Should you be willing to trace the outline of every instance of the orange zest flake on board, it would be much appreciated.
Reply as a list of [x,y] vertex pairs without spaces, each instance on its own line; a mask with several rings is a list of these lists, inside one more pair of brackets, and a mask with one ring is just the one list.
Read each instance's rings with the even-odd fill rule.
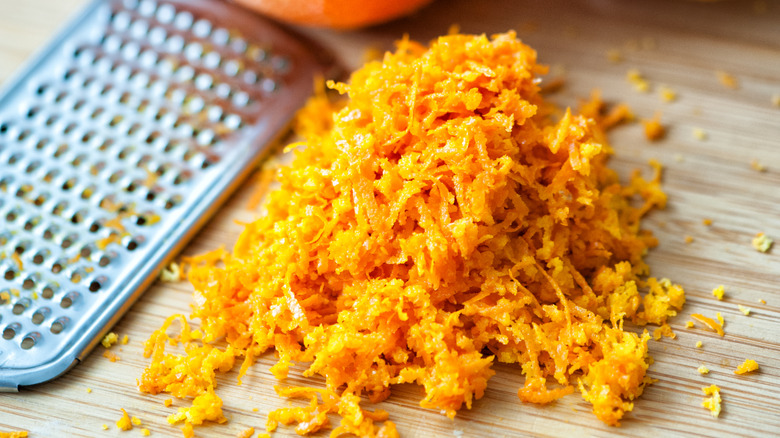
[[712,294],[720,301],[722,301],[724,297],[725,293],[725,287],[722,285],[720,285],[713,289]]
[[720,83],[726,88],[735,89],[739,89],[739,82],[737,78],[733,75],[724,71],[717,71],[716,74]]
[[758,251],[764,253],[768,252],[771,248],[773,244],[773,240],[761,232],[758,232],[752,240],[751,245]]
[[721,336],[724,336],[725,333],[723,329],[723,325],[722,318],[718,312],[720,322],[713,320],[713,319],[700,314],[691,314],[691,317],[701,322]]
[[0,438],[25,438],[29,436],[27,431],[21,431],[1,432],[0,430]]
[[677,92],[667,86],[663,85],[662,85],[659,90],[659,94],[662,100],[666,102],[672,102],[676,100],[677,98]]
[[121,430],[126,431],[133,429],[133,424],[129,415],[123,407],[122,409],[123,415],[116,423],[117,428]]
[[255,431],[256,430],[252,427],[249,428],[244,430],[237,433],[236,438],[249,438],[253,436]]
[[120,360],[120,357],[114,353],[108,350],[107,350],[103,352],[103,356],[112,362],[116,362]]
[[644,130],[645,136],[648,140],[652,141],[656,141],[661,139],[665,136],[666,132],[666,128],[662,125],[660,120],[661,114],[660,112],[657,112],[652,119],[645,119],[641,120]]
[[637,91],[644,93],[648,92],[650,89],[649,83],[640,72],[639,70],[635,69],[629,69],[626,75],[627,80],[632,84]]
[[738,366],[734,373],[740,375],[755,371],[759,369],[759,365],[755,360],[751,359],[746,359],[743,363]]
[[702,391],[706,397],[704,399],[702,402],[702,407],[708,409],[713,417],[717,418],[721,411],[721,406],[722,400],[720,394],[720,388],[714,384],[713,384],[708,387],[703,387]]
[[[302,131],[305,141],[288,147],[296,154],[292,164],[276,173],[280,186],[266,199],[267,214],[246,226],[231,252],[220,249],[185,261],[194,292],[192,319],[200,319],[200,332],[193,330],[184,315],[170,316],[145,344],[145,356],[152,359],[138,382],[141,391],[193,399],[168,419],[170,423],[184,422],[183,433],[191,437],[192,427],[205,421],[224,422],[215,374],[239,367],[239,381],[257,357],[273,347],[279,360],[270,371],[282,381],[294,363],[307,364],[303,376],[325,378],[319,387],[277,387],[279,396],[307,400],[307,406],[278,409],[268,414],[268,432],[283,424],[297,424],[297,433],[312,433],[329,426],[328,414],[336,413],[342,418],[332,435],[398,436],[387,412],[366,410],[362,398],[378,403],[390,396],[392,384],[417,383],[425,391],[419,406],[442,412],[450,418],[483,396],[496,362],[517,363],[526,380],[518,395],[525,402],[547,403],[578,389],[601,421],[616,426],[651,379],[647,374],[649,334],[623,331],[623,321],[663,326],[686,302],[682,287],[650,277],[643,255],[658,242],[639,222],[652,209],[665,207],[660,163],[653,161],[654,176],[646,181],[637,170],[625,186],[606,164],[611,151],[604,130],[604,106],[596,95],[576,114],[568,109],[555,121],[553,107],[540,96],[537,75],[545,73],[533,50],[508,33],[489,37],[452,34],[438,39],[429,49],[409,40],[399,41],[397,51],[354,72],[349,82],[328,85],[349,97],[333,107],[322,93],[298,114],[309,128]],[[169,344],[183,344],[184,353],[165,351]],[[182,327],[175,336],[167,333],[173,323]]]
[[765,172],[767,171],[767,167],[759,161],[757,159],[753,159],[750,164],[751,168],[759,172]]

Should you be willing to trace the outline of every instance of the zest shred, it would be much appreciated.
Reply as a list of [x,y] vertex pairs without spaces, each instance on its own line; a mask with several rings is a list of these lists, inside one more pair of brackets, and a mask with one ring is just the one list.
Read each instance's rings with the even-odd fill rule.
[[[495,362],[516,363],[526,379],[517,396],[525,402],[546,404],[578,389],[601,421],[616,426],[651,379],[647,376],[649,335],[623,331],[623,321],[664,326],[663,333],[669,336],[667,321],[685,302],[684,290],[668,280],[645,279],[650,270],[642,258],[657,242],[650,232],[640,229],[640,219],[651,209],[664,206],[667,198],[660,188],[661,165],[654,161],[655,176],[648,182],[636,172],[625,187],[605,164],[612,151],[606,141],[603,105],[596,95],[576,115],[569,110],[558,120],[552,119],[553,107],[541,98],[538,76],[547,70],[536,63],[536,53],[509,32],[491,37],[454,34],[438,38],[429,49],[405,38],[394,51],[354,72],[349,82],[328,84],[349,99],[333,104],[321,92],[299,113],[298,126],[306,141],[295,145],[295,161],[277,172],[281,187],[269,195],[266,215],[245,227],[231,253],[221,249],[186,260],[188,278],[195,288],[192,318],[200,319],[200,330],[192,330],[186,317],[173,314],[145,343],[145,355],[152,359],[139,381],[141,391],[193,398],[191,405],[168,417],[188,437],[204,421],[225,422],[214,376],[240,365],[239,380],[257,357],[273,347],[279,360],[270,370],[282,381],[293,363],[309,363],[304,376],[323,376],[325,387],[276,387],[279,396],[309,401],[307,406],[282,408],[268,414],[269,433],[280,424],[297,424],[296,433],[309,434],[329,426],[328,413],[338,413],[342,422],[331,435],[398,436],[387,412],[364,410],[362,396],[376,403],[390,396],[392,384],[416,383],[425,390],[420,406],[443,411],[449,418],[484,395]],[[166,344],[184,343],[184,355],[166,352]],[[172,338],[166,332],[178,319],[181,332]]]

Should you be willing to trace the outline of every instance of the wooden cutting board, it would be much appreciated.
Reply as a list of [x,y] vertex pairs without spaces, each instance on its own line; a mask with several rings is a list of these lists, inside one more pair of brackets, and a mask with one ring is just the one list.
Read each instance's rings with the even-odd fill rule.
[[[661,241],[648,257],[653,274],[683,284],[689,301],[671,325],[679,337],[650,342],[654,361],[649,374],[659,381],[648,388],[619,428],[606,427],[591,414],[589,404],[574,394],[546,407],[522,404],[515,393],[524,380],[517,367],[499,366],[484,398],[452,420],[417,406],[422,392],[411,384],[395,388],[392,397],[378,407],[388,410],[403,436],[513,437],[518,436],[780,436],[780,116],[780,75],[780,3],[771,1],[728,1],[705,3],[676,0],[487,1],[439,0],[410,18],[359,32],[305,31],[335,50],[349,67],[359,66],[367,48],[387,49],[405,33],[426,42],[458,23],[464,33],[490,33],[516,29],[520,37],[538,50],[541,61],[551,66],[551,77],[565,77],[565,86],[554,98],[563,105],[572,105],[598,87],[607,101],[628,103],[639,118],[650,118],[658,111],[669,132],[663,141],[648,143],[638,122],[621,127],[610,136],[616,153],[611,165],[624,177],[635,167],[649,173],[647,161],[655,157],[665,164],[664,186],[669,196],[668,209],[652,213],[646,223]],[[87,360],[59,379],[12,394],[0,394],[0,431],[24,429],[33,437],[74,436],[141,436],[139,429],[121,433],[114,425],[123,408],[141,419],[154,436],[180,436],[164,419],[183,401],[164,408],[164,397],[139,394],[135,382],[147,361],[141,357],[142,342],[170,313],[188,312],[191,290],[187,283],[155,284],[113,330],[130,338],[130,343],[112,349],[122,360],[110,363],[100,346]],[[0,0],[0,80],[5,80],[36,48],[40,47],[85,0]],[[197,429],[198,436],[231,436],[251,426],[262,431],[268,411],[288,404],[272,391],[276,382],[268,371],[274,355],[264,356],[238,387],[233,373],[222,378],[218,392],[224,399],[228,424]],[[239,191],[184,252],[194,253],[224,245],[230,248],[241,228],[235,220],[248,221],[258,214],[245,208],[251,187]],[[712,316],[721,311],[726,321],[724,338],[701,328],[685,328],[691,312]],[[721,387],[724,409],[716,420],[701,405],[701,388],[714,383]],[[779,241],[770,253],[760,253],[751,246],[751,238],[760,231]],[[650,91],[641,94],[625,79],[628,69],[637,69],[650,83]],[[746,358],[756,359],[761,371],[738,377],[732,371]],[[732,90],[719,81],[718,70],[734,75],[739,86]],[[665,103],[659,95],[663,85],[677,93],[677,100]],[[727,289],[725,300],[717,301],[710,291],[721,283]],[[299,367],[291,373],[289,384],[303,384]],[[275,436],[294,436],[292,428],[282,427]],[[607,53],[611,50],[623,60],[610,63]],[[736,306],[749,306],[753,311],[745,317]],[[750,166],[754,160],[767,168],[762,173]],[[696,369],[704,363],[711,372],[701,376]],[[701,130],[707,137],[699,140],[693,131]]]

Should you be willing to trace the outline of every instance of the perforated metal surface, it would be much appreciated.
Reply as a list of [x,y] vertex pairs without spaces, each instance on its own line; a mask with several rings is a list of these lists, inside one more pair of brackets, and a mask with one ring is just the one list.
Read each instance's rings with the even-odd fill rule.
[[219,1],[124,1],[95,1],[0,95],[0,346],[0,388],[10,389],[51,379],[74,364],[124,312],[174,250],[182,244],[247,171],[310,93],[313,76],[324,68],[303,43],[254,16]]

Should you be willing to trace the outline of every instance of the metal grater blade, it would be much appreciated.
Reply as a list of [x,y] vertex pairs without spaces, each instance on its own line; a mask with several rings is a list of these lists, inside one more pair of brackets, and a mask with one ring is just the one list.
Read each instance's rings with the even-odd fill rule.
[[43,382],[60,375],[86,355],[151,282],[162,267],[246,175],[312,91],[313,77],[327,72],[329,62],[320,51],[264,20],[221,1],[134,0],[114,1],[95,0],[0,94],[0,347],[0,390],[17,390],[19,386]]

